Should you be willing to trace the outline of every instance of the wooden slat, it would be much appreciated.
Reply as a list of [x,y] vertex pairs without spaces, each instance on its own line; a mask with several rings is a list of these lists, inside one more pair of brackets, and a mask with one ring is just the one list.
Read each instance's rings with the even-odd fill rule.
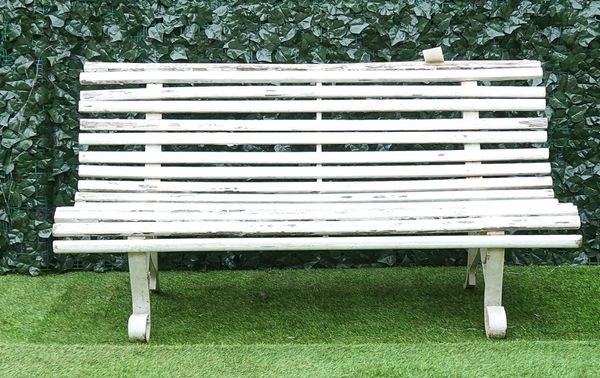
[[544,209],[555,208],[559,206],[575,206],[571,204],[561,204],[554,198],[548,197],[544,198],[477,200],[452,200],[429,202],[425,201],[417,202],[376,202],[372,203],[360,202],[328,202],[325,209],[322,202],[298,202],[294,203],[286,202],[190,202],[186,203],[176,202],[77,202],[72,206],[57,207],[59,211],[68,213],[72,212],[91,211],[97,212],[108,211],[125,211],[144,212],[148,211],[165,212],[205,212],[209,213],[226,212],[244,212],[248,211],[261,212],[289,212],[334,211],[338,212],[349,211],[368,211],[376,209],[383,209],[397,211],[413,211],[424,212],[443,209],[447,210],[501,208],[527,208]]
[[441,86],[431,85],[427,86],[411,85],[348,85],[326,86],[305,86],[289,85],[287,86],[237,86],[171,87],[159,89],[136,88],[80,91],[80,99],[87,101],[148,100],[163,100],[245,98],[367,98],[371,97],[394,98],[416,97],[422,98],[545,98],[545,87],[503,86],[494,86],[471,88],[449,85]]
[[136,222],[70,223],[56,223],[53,227],[53,236],[58,237],[98,235],[112,235],[129,236],[143,234],[159,236],[208,235],[286,235],[290,234],[297,235],[303,234],[314,235],[341,235],[354,234],[389,235],[409,233],[444,233],[489,230],[507,230],[574,229],[580,226],[579,216],[555,216],[502,216],[454,218],[396,220],[379,221],[375,220],[357,221],[239,221],[165,222]]
[[126,210],[118,209],[84,210],[71,207],[57,208],[54,218],[55,223],[100,222],[133,222],[202,221],[256,220],[329,220],[333,221],[342,220],[422,219],[442,217],[501,216],[533,216],[566,215],[577,216],[577,208],[571,204],[561,204],[554,206],[545,206],[541,207],[536,205],[487,207],[482,208],[473,206],[455,207],[440,207],[433,204],[430,208],[424,207],[417,214],[414,208],[406,207],[389,207],[384,204],[374,204],[370,209],[356,209],[351,206],[339,209],[310,208],[300,209],[247,209],[231,211],[215,209],[189,210],[185,211],[177,210],[168,211],[164,210]]
[[162,70],[150,71],[108,72],[81,72],[80,77],[81,84],[137,84],[160,83],[167,84],[190,83],[269,83],[352,82],[362,83],[369,82],[453,82],[470,80],[487,81],[522,80],[542,78],[542,67],[532,68],[504,68],[442,69],[375,70],[327,71],[292,71],[262,70],[250,71],[246,70],[216,71],[166,71]]
[[301,166],[219,167],[160,167],[79,165],[79,177],[107,178],[172,179],[311,179],[319,178],[338,179],[377,178],[413,178],[438,177],[491,176],[550,174],[550,163],[500,163],[498,164],[467,165],[427,165],[419,166],[415,165],[355,166]]
[[433,111],[541,111],[545,109],[546,103],[545,99],[514,98],[516,99],[388,99],[375,100],[371,99],[357,100],[324,100],[320,101],[310,100],[234,100],[221,101],[217,100],[208,101],[196,100],[187,101],[183,100],[163,101],[89,101],[83,100],[79,102],[79,112],[86,113],[121,113],[140,112],[147,113],[153,111],[163,113],[302,113],[325,112],[410,112]]
[[140,192],[234,192],[263,193],[296,193],[309,192],[332,193],[371,192],[391,192],[457,190],[497,189],[552,188],[552,180],[550,176],[542,176],[540,177],[481,178],[476,180],[458,179],[413,180],[391,181],[335,181],[316,183],[312,181],[306,182],[283,182],[279,181],[267,182],[164,182],[151,183],[139,181],[104,180],[79,180],[78,185],[79,191]]
[[169,133],[163,132],[133,133],[79,133],[79,143],[85,145],[144,145],[151,144],[174,145],[232,145],[255,144],[261,145],[288,144],[298,145],[319,144],[375,144],[379,143],[392,144],[409,144],[492,143],[544,143],[547,139],[546,131],[473,131],[469,132],[354,132],[345,133],[325,132],[254,133],[186,132]]
[[374,163],[408,163],[431,162],[498,161],[541,160],[548,159],[549,153],[548,148],[525,148],[523,149],[488,149],[475,151],[453,150],[407,151],[376,151],[354,152],[258,152],[254,153],[244,152],[159,152],[155,153],[143,152],[97,151],[80,151],[79,156],[80,163],[129,163],[144,164],[148,163],[161,164],[209,164],[213,163],[230,164],[347,164]]
[[[122,210],[145,211],[149,210],[162,211],[249,211],[254,210],[259,211],[268,210],[279,211],[288,210],[307,211],[311,209],[320,209],[324,207],[323,202],[256,202],[252,203],[244,202],[149,202],[132,201],[134,202],[75,202],[73,208],[77,210]],[[537,198],[518,199],[472,199],[467,201],[459,199],[450,199],[435,201],[421,201],[411,202],[403,201],[378,203],[360,202],[326,202],[327,209],[336,210],[342,210],[350,207],[357,211],[370,209],[376,206],[384,206],[391,209],[412,209],[416,212],[435,207],[444,208],[486,207],[519,206],[553,207],[559,204],[558,200],[549,196]]]
[[462,191],[415,192],[393,193],[386,192],[329,194],[209,194],[171,193],[124,193],[102,192],[77,192],[75,198],[76,202],[173,202],[231,203],[236,202],[245,203],[343,203],[364,202],[368,203],[379,202],[411,202],[434,201],[467,201],[491,199],[504,199],[508,200],[534,198],[553,198],[554,194],[551,189],[522,189],[520,190],[484,190]]
[[458,130],[520,130],[547,129],[548,122],[546,118],[516,118],[486,118],[466,121],[462,119],[420,119],[416,120],[408,119],[386,120],[237,120],[185,120],[167,119],[150,121],[142,119],[80,119],[80,129],[84,131],[244,131],[284,131],[288,132],[301,131],[431,131]]
[[53,251],[58,254],[87,252],[92,253],[123,253],[142,250],[150,252],[192,252],[251,251],[296,251],[341,250],[424,249],[503,248],[576,248],[581,247],[582,239],[581,235],[474,235],[470,236],[458,235],[429,235],[421,236],[355,237],[333,237],[325,238],[321,237],[238,238],[180,238],[175,242],[171,239],[106,240],[54,240],[53,245]]
[[318,64],[261,64],[233,63],[129,63],[107,62],[94,62],[88,61],[84,63],[84,71],[88,72],[151,71],[233,71],[237,70],[246,71],[339,71],[390,70],[453,70],[462,69],[469,70],[473,69],[516,68],[541,68],[541,61],[533,60],[458,60],[454,61],[446,61],[442,64],[432,64],[421,61],[350,63]]

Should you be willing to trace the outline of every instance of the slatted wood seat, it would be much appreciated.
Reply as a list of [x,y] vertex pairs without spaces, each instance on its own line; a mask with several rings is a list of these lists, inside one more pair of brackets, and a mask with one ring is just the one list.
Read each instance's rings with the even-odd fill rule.
[[[506,317],[501,301],[504,248],[573,248],[581,245],[581,236],[563,232],[579,228],[580,222],[576,207],[554,199],[546,143],[545,87],[528,86],[525,80],[542,78],[542,69],[538,61],[459,61],[436,64],[421,62],[303,65],[86,63],[80,84],[98,86],[81,92],[80,112],[94,115],[80,120],[79,189],[73,206],[56,209],[53,246],[56,253],[128,253],[134,313],[129,320],[129,338],[148,341],[150,329],[149,290],[158,290],[158,252],[363,250],[468,248],[468,270],[465,287],[474,287],[477,262],[481,260],[485,277],[484,316],[487,336],[504,337],[506,330]],[[502,81],[522,82],[505,86]]]

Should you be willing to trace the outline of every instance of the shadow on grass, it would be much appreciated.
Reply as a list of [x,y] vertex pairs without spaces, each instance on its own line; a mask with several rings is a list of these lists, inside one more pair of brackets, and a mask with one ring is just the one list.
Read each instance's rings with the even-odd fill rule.
[[[250,271],[198,273],[180,272],[163,273],[161,277],[162,294],[152,294],[152,344],[206,343],[225,344],[288,343],[344,343],[349,344],[480,340],[484,338],[482,312],[483,293],[481,276],[478,288],[470,291],[462,289],[464,269],[450,268],[393,268],[385,269],[290,271]],[[576,339],[583,340],[600,339],[597,314],[598,302],[593,292],[600,286],[597,274],[578,274],[575,269],[554,269],[542,267],[508,268],[505,282],[505,303],[509,319],[509,339]],[[128,275],[121,273],[96,274],[88,273],[72,273],[69,288],[50,308],[29,341],[63,343],[126,343],[126,325],[130,310]]]

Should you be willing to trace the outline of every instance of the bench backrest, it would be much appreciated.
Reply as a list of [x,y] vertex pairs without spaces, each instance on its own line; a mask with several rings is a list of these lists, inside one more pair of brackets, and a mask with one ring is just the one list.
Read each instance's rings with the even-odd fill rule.
[[176,202],[187,192],[292,193],[411,192],[416,200],[443,200],[458,197],[485,199],[552,198],[548,150],[538,144],[546,142],[547,119],[540,116],[545,107],[545,88],[528,85],[526,81],[543,77],[539,61],[456,61],[438,64],[415,62],[357,64],[286,65],[264,64],[166,64],[86,63],[80,78],[83,85],[96,85],[95,89],[82,91],[78,110],[98,117],[81,119],[80,144],[88,146],[80,154],[78,201],[102,201],[107,198],[137,201],[169,198]]

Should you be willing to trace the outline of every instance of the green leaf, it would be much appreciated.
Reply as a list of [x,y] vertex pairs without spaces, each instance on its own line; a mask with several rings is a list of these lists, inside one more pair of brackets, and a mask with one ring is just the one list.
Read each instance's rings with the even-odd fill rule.
[[214,10],[214,14],[220,17],[221,17],[227,14],[228,10],[229,10],[228,6],[224,5],[219,7]]
[[194,41],[196,34],[198,30],[198,26],[196,24],[192,24],[187,26],[186,26],[182,35],[181,35],[188,43],[192,43]]
[[49,15],[50,21],[52,26],[58,28],[62,28],[65,24],[65,23],[62,19],[58,17],[53,15]]
[[205,34],[209,39],[218,40],[223,40],[222,30],[222,26],[215,24],[210,24],[205,30]]
[[106,29],[106,32],[110,38],[110,42],[115,42],[122,41],[123,39],[123,35],[119,26],[117,25],[112,25]]
[[547,38],[550,43],[554,41],[556,39],[560,37],[560,29],[557,27],[546,27],[543,31],[543,33]]
[[407,36],[405,32],[401,30],[398,30],[395,34],[393,38],[391,40],[391,46],[394,46],[399,43],[407,39]]
[[38,237],[43,238],[48,238],[51,236],[52,232],[52,228],[46,228],[48,229],[39,230],[38,233]]
[[360,34],[363,30],[369,26],[368,23],[364,22],[360,21],[362,20],[357,20],[355,23],[351,24],[350,29],[349,29],[351,33],[356,34]]
[[280,41],[282,42],[286,42],[294,38],[297,32],[297,28],[294,26],[293,25],[283,37],[280,37]]
[[270,51],[266,49],[262,49],[256,52],[256,58],[258,61],[265,62],[272,62],[272,60],[271,51]]
[[9,41],[11,41],[15,39],[21,35],[22,34],[22,30],[20,25],[18,24],[14,24],[10,23],[8,29],[8,34],[7,36]]
[[305,30],[310,28],[312,22],[313,16],[308,16],[299,22],[298,25],[301,28],[299,29]]
[[153,39],[160,42],[163,42],[164,32],[165,34],[165,29],[164,25],[161,23],[156,25],[149,28],[148,29],[148,38]]
[[188,60],[185,47],[179,45],[175,45],[172,50],[170,54],[170,58],[173,60]]
[[[88,26],[84,24],[77,20],[73,20],[75,21],[70,21],[67,25],[65,29],[68,33],[74,36],[79,37],[87,38],[92,37],[92,35],[91,31]],[[111,41],[113,41],[112,38]]]

